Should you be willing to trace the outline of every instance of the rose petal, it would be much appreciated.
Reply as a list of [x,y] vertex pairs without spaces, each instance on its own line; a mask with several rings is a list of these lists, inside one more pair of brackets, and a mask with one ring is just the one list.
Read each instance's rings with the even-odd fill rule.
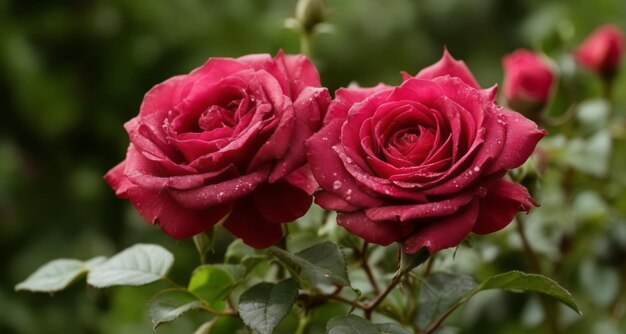
[[403,248],[405,252],[412,254],[423,248],[427,248],[430,254],[432,254],[440,250],[458,245],[472,230],[478,216],[479,208],[478,200],[475,199],[456,213],[450,216],[445,217],[422,226],[417,227],[410,237],[403,241]]
[[124,173],[131,182],[143,188],[154,190],[161,190],[168,188],[182,190],[200,187],[210,180],[223,179],[235,177],[239,175],[237,170],[232,164],[218,170],[206,173],[182,175],[162,176],[158,167],[151,161],[145,158],[143,154],[139,153],[135,148],[133,144],[130,144],[126,156]]
[[335,98],[329,107],[325,118],[323,124],[326,125],[334,120],[339,119],[344,122],[347,117],[349,109],[355,104],[374,94],[387,90],[391,91],[391,87],[381,83],[373,87],[366,87],[368,88],[358,87],[340,88],[335,93]]
[[498,169],[512,169],[521,166],[532,154],[537,144],[547,133],[545,130],[539,129],[535,123],[516,112],[504,109],[500,107],[497,111],[498,122],[505,127],[506,133],[506,138],[502,150],[493,165],[491,171]]
[[145,189],[136,186],[131,188],[127,191],[128,197],[131,202],[146,221],[151,224],[158,224],[165,233],[174,238],[179,239],[187,238],[207,230],[207,229],[216,224],[230,211],[230,205],[225,205],[215,206],[200,210],[191,210],[182,206],[169,196],[167,192],[154,191]]
[[[293,106],[295,119],[294,129],[290,138],[284,141],[289,144],[285,155],[281,158],[281,163],[276,166],[269,177],[269,182],[274,182],[279,179],[284,177],[306,163],[306,156],[304,148],[304,142],[320,129],[323,115],[331,102],[331,98],[326,89],[309,87],[303,90],[298,99],[294,102]],[[279,125],[278,131],[281,129]]]
[[351,189],[350,200],[349,202],[353,205],[361,207],[372,207],[382,204],[381,200],[360,189],[352,176],[345,169],[342,161],[335,152],[332,147],[338,139],[342,124],[341,120],[336,120],[323,128],[304,143],[307,151],[307,158],[312,172],[320,187],[329,192],[338,194],[346,191],[346,189]]
[[490,188],[487,196],[480,200],[480,210],[477,221],[473,228],[473,232],[479,234],[486,234],[498,231],[505,227],[511,222],[518,211],[528,211],[533,206],[537,205],[531,197],[526,188],[518,184],[513,183],[503,180],[501,180]]
[[122,161],[110,170],[105,174],[104,179],[113,189],[117,197],[124,199],[128,198],[127,192],[129,188],[134,186],[132,182],[130,182],[124,172],[126,161]]
[[311,195],[319,188],[319,186],[312,173],[309,165],[308,164],[301,167],[295,171],[285,177],[284,180],[294,186],[303,190],[308,194]]
[[238,202],[233,209],[232,212],[222,225],[236,237],[241,238],[245,244],[258,249],[270,247],[280,241],[283,236],[282,228],[280,224],[272,223],[266,220],[261,216],[251,198],[246,197]]
[[260,215],[266,220],[272,223],[284,223],[293,221],[303,216],[308,210],[312,203],[312,197],[300,188],[295,187],[282,179],[274,183],[263,183],[257,187],[251,196],[256,207]]
[[192,209],[200,209],[231,202],[239,199],[250,193],[260,184],[266,180],[269,173],[269,166],[257,171],[232,179],[215,184],[211,184],[188,190],[169,190],[171,196],[184,207]]
[[349,231],[349,232],[358,236],[369,242],[385,246],[390,244],[393,242],[401,240],[411,233],[413,226],[411,225],[401,225],[391,221],[387,221],[377,222],[369,219],[362,210],[361,211],[346,213],[341,212],[337,214],[337,223]]
[[415,77],[419,79],[434,79],[434,78],[448,75],[453,77],[457,77],[467,84],[477,89],[481,89],[473,75],[464,62],[454,59],[450,54],[446,48],[441,59],[436,63],[420,71]]
[[352,205],[344,200],[343,198],[322,190],[315,193],[314,200],[316,204],[325,209],[346,212],[350,212],[359,209],[359,207]]
[[450,199],[420,204],[392,205],[378,207],[365,210],[366,215],[371,219],[375,221],[394,220],[404,223],[414,222],[414,220],[435,217],[448,216],[454,213],[467,204],[472,201],[475,196],[469,193],[463,193]]
[[305,55],[285,55],[281,48],[274,59],[278,67],[284,74],[290,89],[285,91],[286,95],[292,98],[295,101],[306,87],[320,87],[320,79],[317,70],[311,61]]

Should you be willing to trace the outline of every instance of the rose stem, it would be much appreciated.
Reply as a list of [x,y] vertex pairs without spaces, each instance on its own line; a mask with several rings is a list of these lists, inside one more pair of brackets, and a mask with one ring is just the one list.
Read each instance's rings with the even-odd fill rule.
[[522,242],[524,252],[527,258],[528,263],[531,271],[537,274],[542,274],[542,270],[539,262],[537,257],[530,244],[527,238],[525,230],[525,217],[519,213],[516,218],[517,225],[517,230]]
[[361,265],[366,274],[369,281],[375,293],[375,294],[379,295],[380,293],[380,289],[374,276],[370,266],[368,262],[367,255],[369,243],[366,241],[364,241],[363,246],[360,252],[361,261]]
[[364,308],[364,311],[366,319],[370,320],[372,313],[386,297],[401,281],[403,276],[400,272],[400,270],[398,270],[397,274],[393,277],[390,283],[384,291],[377,296],[375,300]]
[[[533,250],[527,238],[525,231],[525,216],[519,213],[516,217],[516,224],[518,233],[522,241],[523,249],[528,261],[531,272],[542,275],[542,269],[536,254]],[[560,332],[558,326],[556,305],[544,296],[540,296],[540,300],[545,313],[545,319],[548,327],[551,333],[555,334]]]

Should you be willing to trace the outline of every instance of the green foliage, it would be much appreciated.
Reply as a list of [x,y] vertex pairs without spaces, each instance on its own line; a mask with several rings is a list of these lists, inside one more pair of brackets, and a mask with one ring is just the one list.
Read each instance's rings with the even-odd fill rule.
[[120,285],[143,285],[152,283],[163,278],[170,269],[174,261],[173,255],[168,251],[159,245],[138,244],[127,249],[98,265],[93,267],[89,272],[87,278],[87,283],[95,287],[101,288]]
[[326,330],[328,334],[358,334],[362,333],[373,334],[410,334],[410,332],[399,325],[394,323],[374,324],[367,320],[355,315],[350,314],[346,315],[343,315],[333,318],[328,322]]
[[239,309],[240,315],[246,325],[262,334],[271,334],[274,329],[287,314],[291,311],[298,293],[298,285],[293,279],[287,279],[276,284],[270,283],[261,283],[252,287],[242,294],[239,304]]
[[148,307],[148,314],[151,320],[154,330],[163,323],[169,322],[175,320],[187,311],[200,309],[203,305],[201,301],[197,299],[194,295],[184,291],[172,290],[166,290],[156,296],[150,303]]
[[420,328],[425,328],[434,321],[439,316],[451,307],[456,304],[471,291],[476,287],[476,283],[472,277],[465,275],[456,275],[443,272],[437,272],[428,276],[426,280],[421,285],[419,297],[419,312],[416,321]]
[[302,284],[306,286],[313,286],[324,283],[333,283],[346,286],[350,285],[343,253],[339,247],[331,242],[326,242],[312,246],[295,254],[292,254],[276,247],[270,248],[270,254],[283,263],[298,280]]
[[36,292],[55,292],[66,288],[89,270],[93,266],[104,261],[104,257],[98,257],[85,262],[72,259],[59,259],[48,262],[39,268],[24,281],[16,285],[15,289],[18,291],[25,290]]
[[233,288],[236,282],[236,279],[232,273],[236,273],[239,279],[242,275],[242,271],[246,269],[239,270],[233,265],[226,267],[227,268],[232,268],[230,272],[220,267],[212,265],[204,265],[194,270],[192,274],[191,279],[188,286],[188,290],[203,299],[210,303],[216,301],[223,300]]

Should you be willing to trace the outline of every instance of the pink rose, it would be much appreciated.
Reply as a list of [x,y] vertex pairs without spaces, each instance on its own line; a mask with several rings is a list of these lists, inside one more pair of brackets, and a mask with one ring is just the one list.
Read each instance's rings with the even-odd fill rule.
[[532,153],[537,143],[546,133],[521,115],[498,106],[494,101],[495,89],[481,90],[473,76],[464,63],[453,59],[446,51],[440,61],[396,87],[381,85],[371,88],[340,89],[330,106],[322,129],[306,142],[308,159],[313,173],[321,188],[316,194],[315,202],[324,208],[338,211],[338,224],[369,242],[384,245],[402,241],[405,252],[414,253],[425,247],[431,252],[457,245],[471,232],[486,234],[499,230],[508,225],[518,210],[528,210],[535,204],[525,187],[503,179],[507,170],[520,166]]
[[551,68],[544,61],[541,57],[528,50],[520,49],[504,57],[503,62],[504,71],[503,94],[508,104],[514,109],[521,112],[541,111],[551,94],[554,82],[554,74]]
[[617,25],[607,24],[596,29],[575,51],[575,57],[578,63],[587,68],[605,77],[611,77],[617,69],[619,65],[621,56],[623,55],[625,47],[625,36]]
[[145,96],[138,116],[124,124],[131,140],[126,159],[107,173],[105,179],[121,198],[128,198],[145,220],[162,228],[165,233],[175,238],[186,238],[205,231],[222,220],[225,228],[251,246],[261,248],[276,244],[282,237],[281,223],[287,223],[303,215],[311,205],[313,192],[317,186],[308,169],[303,144],[320,126],[330,100],[327,90],[320,87],[319,76],[313,64],[303,55],[287,56],[281,52],[273,59],[268,55],[251,55],[239,58],[211,58],[204,65],[188,74],[173,77],[152,88]]

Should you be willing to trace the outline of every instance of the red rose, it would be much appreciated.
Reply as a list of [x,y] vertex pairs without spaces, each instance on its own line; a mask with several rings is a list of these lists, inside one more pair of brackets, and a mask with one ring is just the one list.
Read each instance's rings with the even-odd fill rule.
[[503,62],[504,71],[503,94],[508,104],[516,110],[521,112],[540,111],[550,97],[554,81],[554,74],[551,68],[544,61],[541,57],[528,50],[520,49],[504,57]]
[[532,153],[537,143],[546,133],[521,115],[496,105],[494,99],[495,89],[481,90],[465,63],[454,60],[446,51],[440,61],[397,87],[378,86],[366,89],[340,89],[330,106],[322,129],[306,142],[308,159],[313,173],[321,188],[316,194],[316,203],[325,208],[338,211],[338,224],[369,242],[386,245],[396,241],[402,242],[405,252],[414,253],[425,246],[431,252],[457,245],[471,232],[485,234],[499,230],[508,225],[518,210],[528,210],[534,203],[525,187],[503,179],[507,171],[524,163]]
[[615,25],[609,24],[598,28],[575,50],[575,57],[578,63],[587,68],[605,77],[611,77],[618,68],[620,60],[625,48],[625,38],[620,28]]
[[131,140],[125,160],[106,174],[105,178],[120,198],[128,198],[147,222],[159,225],[165,233],[175,238],[186,238],[202,232],[226,218],[223,226],[250,246],[261,248],[275,244],[282,236],[281,223],[289,222],[303,215],[311,205],[313,192],[317,186],[307,166],[303,143],[319,128],[330,99],[327,89],[321,88],[318,74],[313,64],[305,56],[286,56],[280,53],[273,59],[268,55],[250,55],[236,59],[226,58],[211,58],[204,65],[188,74],[174,77],[152,88],[145,96],[138,116],[124,124]]

